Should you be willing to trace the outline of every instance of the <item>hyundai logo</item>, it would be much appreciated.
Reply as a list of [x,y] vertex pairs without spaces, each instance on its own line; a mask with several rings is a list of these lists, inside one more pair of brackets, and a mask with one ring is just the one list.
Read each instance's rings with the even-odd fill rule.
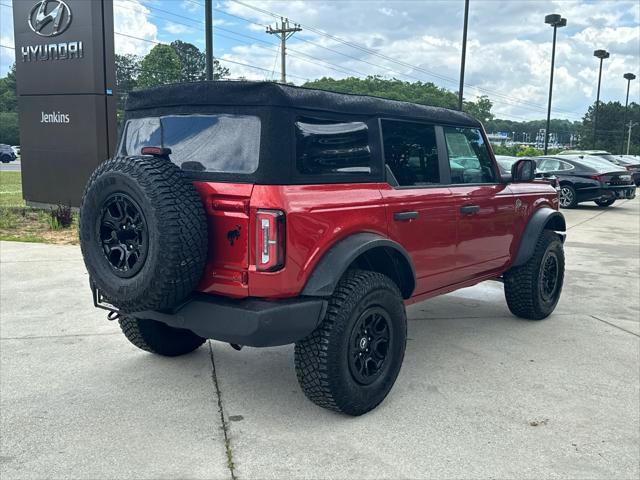
[[61,0],[41,0],[34,5],[29,15],[28,23],[32,31],[38,35],[45,37],[51,37],[59,35],[66,31],[71,22],[72,16],[71,11],[67,4]]

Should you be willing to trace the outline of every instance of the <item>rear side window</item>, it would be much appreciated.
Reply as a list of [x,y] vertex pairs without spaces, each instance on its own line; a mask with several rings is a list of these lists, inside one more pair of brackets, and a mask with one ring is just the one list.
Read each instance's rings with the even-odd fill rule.
[[322,174],[359,175],[372,173],[372,157],[369,142],[369,135],[367,123],[361,122],[335,122],[311,119],[306,119],[295,122],[296,138],[296,164],[298,172],[302,174]]
[[426,186],[440,183],[440,175],[437,145],[434,126],[403,121],[381,120],[385,161],[400,186]]
[[444,127],[444,131],[447,147],[451,172],[451,183],[453,184],[495,183],[495,173],[491,159],[486,145],[479,129],[469,128]]
[[259,160],[261,123],[258,116],[219,114],[217,115],[179,115],[133,119],[127,122],[121,144],[120,155],[139,155],[143,147],[148,146],[169,147],[172,151],[171,160],[184,170],[200,172],[250,173],[256,172]]

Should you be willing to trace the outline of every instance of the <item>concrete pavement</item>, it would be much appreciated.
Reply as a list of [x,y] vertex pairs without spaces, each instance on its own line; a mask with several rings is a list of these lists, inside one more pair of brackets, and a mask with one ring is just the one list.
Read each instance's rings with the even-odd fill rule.
[[403,368],[391,394],[376,410],[360,418],[349,418],[320,409],[305,399],[295,380],[292,347],[236,350],[215,341],[178,360],[157,357],[135,349],[92,303],[79,248],[0,242],[0,478],[508,478],[638,478],[640,458],[640,202],[637,198],[606,209],[587,206],[564,212],[568,219],[567,272],[563,296],[556,312],[544,322],[526,322],[509,315],[500,283],[489,282],[409,307],[409,342]]

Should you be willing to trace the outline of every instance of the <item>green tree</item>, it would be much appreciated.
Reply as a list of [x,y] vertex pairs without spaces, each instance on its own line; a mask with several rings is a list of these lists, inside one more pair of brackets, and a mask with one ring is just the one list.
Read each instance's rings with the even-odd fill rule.
[[164,84],[179,82],[181,79],[182,65],[179,57],[175,50],[170,45],[160,44],[154,47],[144,58],[140,64],[139,73],[137,80],[137,86],[140,88],[148,88]]
[[629,121],[637,125],[632,128],[630,147],[630,154],[640,154],[640,104],[633,102],[629,104],[625,123],[625,107],[619,102],[600,102],[597,115],[597,129],[594,142],[594,127],[595,103],[589,107],[584,117],[580,130],[580,148],[606,150],[615,154],[626,153]]
[[17,88],[15,70],[15,63],[9,70],[6,76],[0,79],[0,143],[12,145],[20,144],[17,96]]
[[20,143],[18,116],[18,112],[8,112],[2,111],[0,114],[0,143],[11,145],[19,145]]
[[[194,45],[190,43],[177,40],[169,44],[175,51],[179,58],[182,66],[181,71],[181,82],[187,82],[202,81],[206,79],[206,55],[202,52]],[[213,59],[213,79],[218,80],[228,76],[230,72],[227,68],[221,66],[218,60]]]
[[116,83],[117,103],[117,118],[118,128],[120,127],[124,116],[124,108],[126,101],[129,92],[133,90],[137,87],[137,79],[140,66],[140,59],[137,55],[127,54],[123,55],[115,54]]
[[15,69],[15,63],[10,68],[6,76],[6,77],[0,79],[0,111],[5,112],[17,112],[17,89]]
[[484,124],[494,119],[494,116],[491,111],[493,105],[488,96],[482,94],[475,102],[469,101],[463,101],[463,110]]

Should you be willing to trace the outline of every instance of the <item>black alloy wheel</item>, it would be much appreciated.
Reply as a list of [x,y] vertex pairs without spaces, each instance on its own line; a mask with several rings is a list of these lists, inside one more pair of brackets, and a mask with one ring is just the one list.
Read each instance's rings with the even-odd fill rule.
[[542,262],[542,267],[540,270],[539,278],[540,286],[540,293],[543,301],[550,302],[555,296],[559,284],[558,280],[560,271],[558,258],[555,252],[551,250],[548,250]]
[[349,352],[349,365],[352,376],[359,383],[363,385],[369,385],[380,375],[385,367],[389,346],[392,340],[392,325],[387,312],[379,307],[372,307],[362,313],[354,326],[350,337]]
[[109,196],[105,201],[102,208],[102,212],[99,218],[98,233],[105,258],[117,276],[125,278],[129,278],[137,274],[143,266],[147,256],[149,245],[147,222],[139,206],[129,195],[119,192]]
[[354,416],[361,415],[371,410],[381,403],[390,391],[399,373],[406,346],[406,312],[402,296],[396,284],[388,277],[380,273],[354,269],[346,272],[330,297],[325,316],[321,324],[308,336],[295,344],[295,367],[298,381],[307,398],[322,407]]

